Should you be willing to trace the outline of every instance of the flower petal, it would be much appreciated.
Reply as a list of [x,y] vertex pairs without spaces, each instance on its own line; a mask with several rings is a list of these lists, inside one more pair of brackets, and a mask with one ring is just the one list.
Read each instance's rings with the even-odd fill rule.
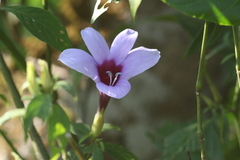
[[120,80],[119,80],[117,84],[114,86],[109,86],[101,82],[98,82],[96,85],[99,91],[100,91],[111,97],[119,99],[123,97],[130,91],[131,87],[130,83],[126,80],[122,79]]
[[155,65],[158,62],[160,58],[160,52],[156,49],[150,49],[143,47],[140,47],[133,49],[126,58],[121,65],[123,65],[121,78],[128,80],[129,79],[141,73]]
[[111,46],[110,50],[110,54],[109,59],[114,59],[116,64],[118,65],[119,64],[125,59],[129,52],[132,48],[137,38],[138,34],[138,32],[130,29],[125,29],[125,30],[118,34],[114,40]]
[[59,59],[60,61],[69,67],[83,74],[84,74],[92,79],[96,82],[100,81],[96,65],[97,65],[96,61],[94,59],[91,55],[84,51],[79,49],[66,49],[60,54]]
[[84,41],[88,49],[91,53],[98,64],[102,64],[104,60],[106,60],[109,54],[109,48],[105,40],[100,33],[95,30],[95,29],[88,27],[81,31],[81,34]]

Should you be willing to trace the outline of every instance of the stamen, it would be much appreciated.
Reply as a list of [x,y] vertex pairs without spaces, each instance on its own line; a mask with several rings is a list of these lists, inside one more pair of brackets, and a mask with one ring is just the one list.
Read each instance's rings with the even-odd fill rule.
[[108,75],[110,79],[109,82],[109,87],[112,83],[112,79],[113,75],[111,71],[106,71],[106,72]]
[[115,85],[114,84],[117,80],[118,76],[122,74],[123,73],[119,72],[115,74],[115,77],[113,82],[111,86]]

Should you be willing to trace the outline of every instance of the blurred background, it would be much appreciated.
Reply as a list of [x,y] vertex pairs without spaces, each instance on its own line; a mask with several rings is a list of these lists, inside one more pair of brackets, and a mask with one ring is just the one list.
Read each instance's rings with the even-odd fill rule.
[[[102,34],[110,45],[115,36],[121,31],[126,28],[131,28],[139,32],[139,36],[134,47],[143,46],[150,48],[157,48],[161,53],[161,58],[158,64],[142,74],[130,79],[132,88],[128,95],[119,100],[111,99],[106,111],[105,118],[105,122],[113,124],[120,127],[122,131],[112,131],[104,133],[102,136],[106,141],[119,143],[127,148],[142,160],[155,159],[159,158],[162,154],[160,148],[153,142],[156,129],[167,123],[171,122],[176,125],[191,121],[196,123],[196,110],[195,87],[199,59],[200,45],[195,39],[203,27],[203,21],[198,20],[184,15],[159,0],[143,0],[137,12],[135,21],[132,20],[128,2],[127,0],[122,0],[117,4],[113,3],[106,5],[110,8],[91,25],[90,21],[95,3],[95,0],[49,0],[49,10],[57,16],[65,27],[74,48],[87,49],[81,38],[80,31],[86,27],[91,26],[97,30]],[[68,114],[73,121],[84,122],[91,124],[98,105],[98,92],[95,87],[95,83],[86,77],[79,74],[69,69],[58,61],[59,52],[51,47],[53,64],[52,73],[61,79],[68,80],[76,89],[77,93],[75,98],[63,90],[59,92],[59,103],[66,108]],[[207,65],[208,72],[215,84],[219,87],[222,94],[227,96],[234,83],[234,65],[233,56],[229,56],[225,63],[221,62],[227,54],[233,53],[233,47],[229,41],[230,36],[228,27],[221,27],[219,30],[225,31],[215,36],[220,36],[219,41],[213,41],[208,51],[209,53]],[[26,55],[27,60],[35,62],[37,58],[45,59],[46,44],[32,36],[21,24],[14,15],[1,11],[1,22],[8,31],[8,34],[16,44]],[[0,127],[9,135],[22,154],[28,155],[29,153],[26,148],[30,147],[30,142],[25,143],[19,119],[13,119]],[[0,49],[4,52],[4,57],[11,71],[19,90],[25,81],[25,74],[17,68],[6,46],[0,40]],[[42,4],[41,0],[2,0],[2,5],[26,5],[42,8]],[[0,73],[0,93],[8,93],[10,104],[8,108],[0,99],[0,116],[10,109],[14,107],[2,76]],[[4,140],[0,138],[0,160],[11,160],[10,149],[6,146]],[[45,134],[44,123],[36,118],[35,122],[38,129],[42,136],[46,136]],[[209,96],[209,90],[204,88],[203,92]],[[221,48],[223,42],[225,45]],[[24,94],[28,94],[25,90]]]

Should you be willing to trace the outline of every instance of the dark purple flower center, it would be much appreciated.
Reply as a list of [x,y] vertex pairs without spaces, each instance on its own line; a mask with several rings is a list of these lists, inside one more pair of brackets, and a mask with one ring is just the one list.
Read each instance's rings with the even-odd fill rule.
[[115,83],[116,85],[118,81],[121,74],[122,66],[123,65],[116,65],[114,60],[108,60],[104,61],[102,65],[97,66],[99,75],[101,82],[102,82],[107,85],[111,86],[115,86]]

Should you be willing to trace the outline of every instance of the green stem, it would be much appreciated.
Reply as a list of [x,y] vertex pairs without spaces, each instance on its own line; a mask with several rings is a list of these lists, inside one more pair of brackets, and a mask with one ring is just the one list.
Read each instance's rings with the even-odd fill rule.
[[240,125],[238,119],[238,117],[234,115],[234,124],[237,136],[239,148],[240,148]]
[[13,145],[11,141],[1,129],[0,132],[0,133],[2,136],[6,141],[12,150],[17,156],[18,154],[18,156],[21,160],[25,160],[24,159],[18,152]]
[[197,110],[197,121],[198,125],[197,130],[197,134],[200,145],[201,155],[201,160],[205,160],[207,159],[206,157],[204,143],[205,139],[203,134],[202,123],[202,116],[201,99],[201,92],[202,88],[203,78],[205,63],[206,48],[207,44],[207,39],[209,24],[209,22],[205,22],[204,27],[203,37],[201,50],[199,66],[197,79],[196,84],[196,92]]
[[87,160],[82,152],[78,147],[78,146],[70,134],[67,134],[67,137],[70,143],[70,144],[74,151],[76,156],[77,156],[79,160]]
[[[24,105],[22,101],[21,102],[21,97],[17,89],[13,80],[10,72],[6,65],[5,61],[4,60],[1,51],[0,53],[0,70],[1,70],[9,89],[15,104],[17,108],[24,108]],[[47,151],[41,139],[34,126],[32,125],[30,129],[29,133],[32,139],[37,145],[39,151],[41,155],[44,160],[48,160],[50,159]]]
[[[237,92],[235,96],[238,96],[239,92],[240,82],[240,46],[239,35],[240,31],[239,26],[232,26],[233,31],[234,45],[235,51],[236,67],[237,80],[238,84],[238,88],[235,88],[236,93]],[[238,114],[239,112],[239,107],[236,102],[235,108],[236,118],[234,121],[236,131],[237,131],[238,139],[239,147],[240,145],[240,133],[239,120],[238,122],[239,118]],[[235,100],[236,99],[237,101],[237,98],[233,99]]]
[[48,0],[42,0],[42,4],[44,9],[47,10],[48,10]]
[[239,42],[240,44],[239,37],[239,27],[237,26],[232,26],[233,31],[234,45],[235,50],[236,66],[236,71],[238,83],[238,84],[240,88],[240,49],[239,44],[240,46]]

